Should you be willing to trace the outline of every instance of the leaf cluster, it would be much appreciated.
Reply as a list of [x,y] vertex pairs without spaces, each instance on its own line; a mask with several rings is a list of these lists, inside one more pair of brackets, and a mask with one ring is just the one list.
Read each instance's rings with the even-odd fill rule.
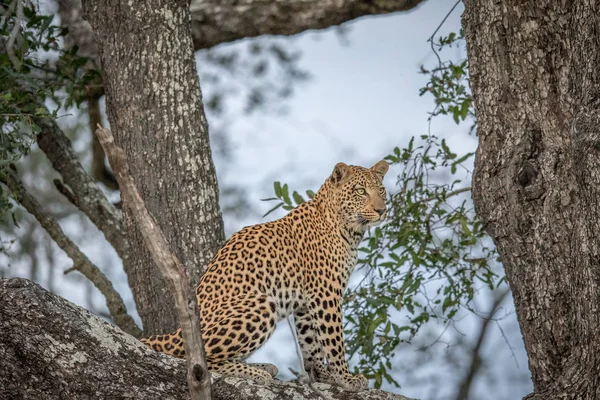
[[[85,99],[88,87],[100,77],[95,70],[84,68],[88,58],[78,56],[76,46],[69,53],[61,49],[62,38],[67,34],[66,30],[54,24],[54,15],[41,15],[33,2],[13,0],[9,5],[2,4],[2,14],[0,21],[0,179],[6,172],[6,168],[28,154],[40,129],[38,121],[44,118],[58,118],[58,108],[81,104]],[[0,218],[11,208],[10,193],[0,186]],[[47,106],[49,98],[57,106],[51,110]]]
[[432,69],[421,67],[421,73],[429,76],[429,81],[420,91],[421,96],[428,93],[434,96],[436,106],[430,116],[433,117],[440,115],[450,115],[457,124],[466,120],[469,116],[474,118],[473,101],[469,87],[468,62],[466,58],[456,61],[450,59],[442,60],[439,54],[442,50],[454,47],[459,47],[464,45],[464,37],[461,30],[457,35],[454,31],[445,36],[439,37],[438,42],[432,42],[432,48],[438,60],[438,64]]

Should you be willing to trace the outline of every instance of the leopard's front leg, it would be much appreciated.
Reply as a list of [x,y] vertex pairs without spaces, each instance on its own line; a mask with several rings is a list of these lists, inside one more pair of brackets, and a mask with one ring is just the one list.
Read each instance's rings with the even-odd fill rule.
[[325,356],[320,342],[317,333],[315,322],[310,313],[308,307],[302,307],[294,312],[294,318],[297,335],[298,340],[306,373],[313,377],[317,382],[334,383],[327,369],[325,362]]
[[328,371],[334,383],[350,391],[360,391],[366,389],[368,385],[367,379],[362,375],[352,375],[349,371],[345,358],[345,352],[344,348],[341,303],[340,298],[329,296],[329,297],[322,295],[312,296],[309,305],[309,312],[314,321],[317,336],[327,360],[328,367]]

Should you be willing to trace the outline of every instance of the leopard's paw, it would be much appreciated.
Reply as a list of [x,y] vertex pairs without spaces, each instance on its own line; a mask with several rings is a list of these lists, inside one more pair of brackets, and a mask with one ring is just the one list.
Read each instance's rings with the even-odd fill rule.
[[334,378],[327,368],[326,364],[315,364],[310,366],[305,366],[306,371],[312,379],[312,380],[316,382],[334,384],[336,383]]
[[344,390],[354,392],[362,391],[368,388],[368,381],[362,374],[354,375],[350,374],[346,374],[335,378],[335,384],[343,388]]
[[252,363],[251,366],[261,369],[267,372],[273,377],[275,377],[279,372],[278,368],[275,365],[267,363]]

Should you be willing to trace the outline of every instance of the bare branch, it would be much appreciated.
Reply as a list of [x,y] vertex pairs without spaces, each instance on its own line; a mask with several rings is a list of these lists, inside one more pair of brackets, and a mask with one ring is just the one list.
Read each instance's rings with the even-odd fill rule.
[[[92,28],[88,22],[82,18],[81,0],[58,0],[58,8],[61,21],[61,26],[67,28],[68,32],[64,39],[64,44],[65,50],[69,51],[75,46],[77,46],[77,54],[83,57],[87,57],[88,61],[83,67],[84,70],[92,70],[99,69],[97,64],[98,50]],[[113,190],[118,190],[118,186],[114,177],[110,171],[105,167],[105,154],[94,133],[96,127],[101,121],[101,115],[99,105],[99,100],[104,94],[104,87],[100,81],[99,85],[86,88],[90,133],[92,137],[92,162],[91,175],[98,181]]]
[[[193,42],[195,50],[210,48],[219,44],[245,38],[267,34],[276,35],[294,35],[310,29],[323,29],[344,23],[362,16],[384,14],[409,10],[420,4],[423,0],[388,0],[382,1],[360,0],[307,0],[303,1],[285,0],[246,0],[242,1],[224,0],[192,0],[191,5]],[[82,17],[81,0],[59,0],[59,9],[63,26],[67,26],[69,30],[68,40],[78,45],[79,49],[85,51],[85,56],[96,58],[97,52],[92,28]]]
[[13,27],[8,38],[6,42],[6,52],[9,58],[17,71],[21,66],[21,62],[14,53],[13,47],[20,30],[24,15],[23,14],[23,0],[16,0],[17,4],[16,16]]
[[[68,32],[64,39],[64,43],[65,49],[70,50],[75,45],[78,47],[77,54],[83,57],[88,57],[88,62],[84,68],[89,69],[94,68],[98,57],[98,50],[93,31],[88,21],[82,18],[82,5],[80,0],[58,0],[58,9],[62,27],[67,28]],[[94,130],[92,128],[92,136]]]
[[460,384],[459,390],[455,398],[457,400],[468,399],[474,378],[476,375],[481,365],[480,350],[490,326],[490,322],[494,321],[494,315],[498,307],[510,292],[510,288],[506,288],[505,290],[499,293],[494,296],[494,302],[491,308],[490,315],[483,320],[476,343],[471,352],[469,367],[469,369]]
[[102,183],[107,187],[113,190],[118,190],[119,188],[116,180],[112,172],[108,170],[105,164],[105,154],[94,132],[97,125],[101,124],[101,116],[99,104],[99,95],[87,96],[89,124],[90,130],[92,137],[92,163],[91,174],[96,180]]
[[40,149],[44,152],[54,168],[62,177],[65,184],[69,186],[73,195],[70,200],[102,231],[109,242],[124,261],[127,257],[128,246],[123,227],[122,217],[119,211],[109,202],[104,194],[98,187],[92,178],[86,172],[73,151],[69,140],[52,119],[46,118],[36,118],[35,123],[42,128],[36,139]]
[[120,187],[122,199],[132,211],[132,215],[139,228],[145,243],[155,262],[169,285],[175,301],[178,317],[182,331],[188,371],[188,384],[192,399],[198,400],[203,399],[208,400],[212,399],[210,375],[208,371],[200,328],[198,309],[194,293],[190,284],[186,270],[177,257],[171,250],[162,232],[155,221],[146,208],[129,173],[125,154],[123,150],[116,146],[112,134],[99,125],[96,134],[101,145],[107,155]]
[[362,16],[382,14],[409,10],[417,6],[422,0],[386,0],[382,1],[362,0],[306,0],[302,1],[288,0],[207,0],[193,0],[191,4],[192,22],[192,32],[195,50],[209,48],[221,43],[267,34],[276,35],[294,35],[310,29],[324,29],[344,23]]
[[56,219],[44,209],[42,205],[32,196],[25,189],[15,172],[6,168],[6,180],[2,179],[2,183],[8,186],[14,194],[15,198],[29,213],[33,215],[56,243],[73,261],[73,267],[65,271],[65,275],[75,269],[85,275],[105,297],[107,307],[116,325],[126,332],[136,337],[140,337],[142,333],[133,320],[127,313],[126,307],[121,297],[112,285],[110,281],[64,233]]

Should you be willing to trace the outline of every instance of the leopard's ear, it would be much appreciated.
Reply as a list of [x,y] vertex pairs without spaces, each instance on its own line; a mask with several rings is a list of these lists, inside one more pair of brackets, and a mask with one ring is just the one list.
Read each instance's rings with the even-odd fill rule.
[[382,160],[378,162],[370,169],[373,171],[379,176],[382,181],[384,179],[383,178],[388,171],[389,169],[389,164],[384,160]]
[[337,184],[339,183],[351,173],[349,166],[342,162],[338,162],[335,166],[330,178],[332,182],[332,183]]

